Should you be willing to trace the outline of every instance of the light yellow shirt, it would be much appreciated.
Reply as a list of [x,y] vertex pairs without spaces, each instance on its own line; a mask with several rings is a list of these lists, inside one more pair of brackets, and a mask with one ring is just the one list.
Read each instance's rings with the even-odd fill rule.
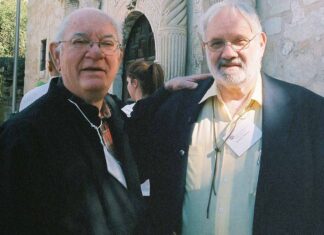
[[[207,219],[207,208],[216,154],[215,150],[215,134],[218,147],[225,141],[222,139],[228,135],[238,115],[231,117],[227,108],[218,95],[215,81],[200,102],[205,102],[197,121],[194,125],[192,135],[191,144],[189,147],[185,198],[183,208],[183,222],[182,233],[185,235],[192,234],[245,235],[252,234],[252,229],[255,199],[259,171],[259,167],[261,152],[261,138],[245,152],[241,156],[237,156],[227,144],[225,143],[218,154],[218,166],[216,172],[215,188],[217,193],[212,195],[210,206],[209,219]],[[238,120],[238,122],[248,119],[261,130],[262,116],[262,85],[261,76],[257,81],[256,86],[252,94],[247,106],[253,104],[248,111],[243,114]]]

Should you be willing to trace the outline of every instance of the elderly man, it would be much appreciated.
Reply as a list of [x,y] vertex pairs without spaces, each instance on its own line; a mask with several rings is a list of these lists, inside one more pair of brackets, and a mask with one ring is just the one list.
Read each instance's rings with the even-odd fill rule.
[[[247,4],[236,4],[223,1],[212,6],[203,16],[200,23],[201,35],[209,69],[214,79],[200,81],[197,89],[176,92],[162,100],[154,99],[138,102],[133,115],[132,133],[148,128],[147,139],[150,147],[146,150],[140,149],[142,154],[147,153],[146,159],[138,162],[145,162],[143,169],[151,183],[151,197],[150,216],[152,224],[152,234],[169,234],[173,233],[194,234],[322,234],[324,230],[324,185],[323,181],[324,177],[324,99],[317,95],[301,87],[277,80],[261,73],[261,62],[266,44],[266,35],[262,30],[256,11]],[[157,111],[152,113],[143,111],[147,105],[155,102]]]
[[108,97],[109,103],[105,105],[104,98],[115,77],[122,59],[121,42],[121,29],[115,21],[100,10],[85,8],[72,13],[63,21],[57,36],[57,41],[50,45],[51,52],[62,76],[62,80],[52,79],[48,93],[0,127],[0,234],[135,234],[142,211],[142,198],[136,165],[132,158],[127,137],[123,132],[122,120],[113,98]]

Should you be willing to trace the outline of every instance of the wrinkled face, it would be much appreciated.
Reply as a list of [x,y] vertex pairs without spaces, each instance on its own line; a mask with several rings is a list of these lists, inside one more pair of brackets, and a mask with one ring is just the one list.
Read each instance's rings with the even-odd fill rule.
[[92,12],[87,15],[81,15],[71,18],[70,22],[67,26],[62,39],[64,42],[57,44],[58,48],[56,48],[56,61],[62,76],[65,87],[73,93],[89,103],[94,103],[103,99],[111,85],[119,68],[122,56],[121,49],[118,48],[108,55],[103,52],[97,43],[95,43],[91,46],[85,47],[81,45],[83,41],[77,41],[80,40],[85,40],[97,42],[106,42],[106,40],[112,40],[118,42],[116,30],[110,22],[103,16]]
[[133,79],[132,79],[129,77],[127,77],[127,89],[129,94],[131,98],[131,99],[135,101],[136,100],[135,95],[135,89],[136,89],[133,83]]
[[[265,49],[266,37],[264,33],[258,32],[254,29],[253,31],[250,25],[244,17],[240,13],[229,8],[224,8],[215,16],[211,19],[207,26],[205,41],[208,42],[213,40],[218,41],[224,41],[231,42],[224,45],[223,49],[212,52],[205,46],[207,61],[209,69],[218,84],[225,87],[238,87],[254,84],[260,72],[261,66],[261,60]],[[238,45],[244,44],[244,42],[248,42],[252,38],[247,47],[236,52],[231,45],[227,45],[232,43]]]

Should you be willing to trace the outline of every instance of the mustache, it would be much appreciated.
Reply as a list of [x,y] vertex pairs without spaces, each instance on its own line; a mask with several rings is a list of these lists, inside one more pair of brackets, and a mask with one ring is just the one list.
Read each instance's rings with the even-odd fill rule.
[[224,66],[238,66],[242,67],[243,65],[243,63],[240,58],[234,58],[232,59],[221,59],[218,64],[218,68],[220,68]]

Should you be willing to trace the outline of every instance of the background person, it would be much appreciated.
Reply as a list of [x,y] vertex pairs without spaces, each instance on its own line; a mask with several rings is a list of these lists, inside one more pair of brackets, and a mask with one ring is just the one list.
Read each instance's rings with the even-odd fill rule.
[[[136,102],[141,99],[147,97],[164,85],[164,72],[161,66],[154,62],[150,64],[144,61],[138,61],[129,65],[126,71],[127,83],[127,89],[130,96],[132,100]],[[123,107],[122,111],[123,110],[129,118],[135,104],[133,103]]]
[[34,88],[27,92],[23,97],[20,103],[19,107],[19,111],[21,111],[24,109],[36,100],[42,96],[48,91],[50,84],[50,82],[52,78],[60,76],[60,74],[58,70],[57,70],[52,57],[51,53],[49,53],[48,57],[47,68],[50,75],[50,78],[48,82],[44,84]]
[[[308,90],[270,77],[261,72],[261,63],[267,39],[254,8],[244,3],[235,3],[228,1],[223,1],[210,7],[200,20],[200,31],[208,66],[213,78],[201,81],[195,90],[184,90],[167,95],[163,100],[153,96],[137,103],[132,114],[134,133],[146,127],[147,133],[142,135],[150,143],[139,157],[145,172],[151,183],[151,202],[150,206],[151,234],[223,234],[321,234],[324,230],[324,204],[322,198],[324,194],[324,142],[324,98]],[[134,137],[134,149],[138,138]],[[153,102],[157,107],[149,106]]]
[[[164,72],[161,66],[154,62],[150,64],[144,61],[138,61],[129,65],[126,72],[127,82],[127,89],[132,100],[136,102],[126,105],[121,110],[130,118],[132,110],[137,101],[147,97],[152,94],[158,89],[164,85]],[[150,184],[148,179],[141,185],[142,195],[148,197],[150,194]],[[144,146],[149,143],[142,142],[137,144]],[[139,133],[135,134],[139,136]]]

